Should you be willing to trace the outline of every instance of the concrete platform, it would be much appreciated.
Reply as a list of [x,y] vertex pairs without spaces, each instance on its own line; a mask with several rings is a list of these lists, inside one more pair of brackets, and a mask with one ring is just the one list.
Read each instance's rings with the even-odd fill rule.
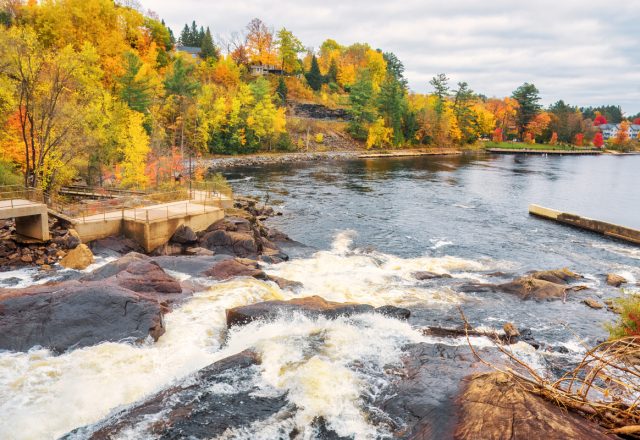
[[626,227],[610,223],[579,216],[577,215],[539,206],[532,203],[529,207],[529,214],[566,224],[583,229],[599,233],[611,237],[635,244],[640,245],[640,230]]
[[48,224],[48,214],[46,204],[31,201],[24,199],[12,199],[8,200],[0,200],[0,219],[7,219],[14,218],[16,225],[16,232],[21,235],[43,241],[46,241],[50,239]]
[[69,219],[83,242],[87,242],[121,234],[133,239],[144,247],[146,251],[150,252],[168,241],[179,226],[183,225],[188,226],[196,232],[204,230],[211,224],[224,217],[224,209],[218,206],[210,200],[196,200],[172,202],[115,211],[106,211],[100,214]]

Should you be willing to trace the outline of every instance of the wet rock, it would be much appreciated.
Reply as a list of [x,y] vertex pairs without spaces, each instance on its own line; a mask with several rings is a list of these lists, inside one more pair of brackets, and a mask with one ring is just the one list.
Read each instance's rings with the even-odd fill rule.
[[476,375],[469,378],[465,389],[459,398],[460,407],[454,437],[459,440],[474,440],[478,439],[491,440],[534,439],[543,437],[547,440],[556,440],[611,439],[602,428],[572,412],[568,412],[537,396],[528,392],[512,378],[503,373],[494,372]]
[[94,262],[94,258],[93,254],[87,245],[83,244],[79,244],[78,246],[70,250],[60,262],[61,265],[66,268],[80,270],[84,269]]
[[24,263],[29,263],[33,262],[33,258],[31,255],[27,254],[20,256],[20,260]]
[[[253,423],[259,422],[268,418],[282,410],[287,404],[286,396],[278,393],[255,393],[259,389],[255,384],[260,373],[257,367],[260,361],[256,353],[247,350],[210,365],[184,379],[180,383],[142,401],[113,414],[106,419],[93,425],[77,429],[61,438],[69,440],[80,438],[90,440],[104,440],[124,437],[135,430],[135,438],[190,439],[218,438],[226,431],[239,431]],[[225,389],[218,393],[217,389]]]
[[101,283],[82,283],[72,281],[53,285],[33,286],[23,289],[9,289],[0,294],[0,349],[18,351],[25,351],[35,346],[45,347],[59,353],[70,349],[93,345],[101,342],[126,340],[141,341],[150,336],[156,340],[164,333],[161,306],[156,299],[132,291],[116,285]]
[[498,290],[511,294],[516,295],[524,300],[534,299],[535,300],[547,300],[564,298],[568,289],[567,286],[551,282],[530,277],[524,277],[515,280],[509,283],[501,284],[497,286]]
[[168,242],[151,251],[150,255],[157,256],[168,256],[179,255],[183,254],[183,245],[171,242]]
[[566,268],[562,268],[564,269],[554,270],[538,271],[530,273],[529,277],[534,279],[546,281],[556,284],[567,284],[572,281],[577,280],[582,278],[582,276],[578,274],[573,272]]
[[590,307],[591,308],[596,309],[600,309],[604,307],[603,304],[592,298],[587,298],[583,300],[583,303]]
[[621,314],[622,312],[622,307],[613,299],[608,299],[604,301],[604,302],[606,306],[609,311],[617,314]]
[[81,241],[76,231],[74,230],[70,230],[64,235],[53,238],[53,242],[57,244],[57,245],[66,249],[73,249],[80,245]]
[[424,280],[451,278],[453,277],[449,274],[438,274],[433,272],[425,271],[419,271],[413,273],[412,276],[416,279],[421,281]]
[[625,278],[617,274],[611,273],[607,275],[606,283],[614,287],[619,287],[623,284],[628,282]]
[[95,270],[88,274],[84,275],[81,279],[81,281],[90,281],[103,280],[116,275],[122,271],[125,270],[133,263],[141,261],[147,261],[151,258],[141,253],[131,252],[126,255],[114,261],[108,263]]
[[191,244],[197,242],[197,236],[193,230],[189,227],[184,225],[180,225],[176,231],[175,231],[170,240],[175,243],[184,244]]
[[133,240],[123,236],[114,236],[112,237],[108,237],[104,239],[96,240],[90,243],[91,247],[94,252],[103,250],[104,249],[113,251],[122,255],[127,254],[131,252],[144,253],[143,247]]
[[505,333],[505,335],[509,338],[516,338],[520,336],[520,333],[517,328],[513,323],[509,322],[508,322],[503,325],[503,329]]
[[285,290],[290,290],[294,291],[303,287],[303,283],[296,281],[294,281],[279,277],[270,275],[267,279],[274,282],[278,285],[280,289]]
[[0,285],[7,287],[10,287],[15,286],[21,282],[22,281],[20,278],[14,277],[11,277],[0,280]]
[[216,253],[208,249],[201,247],[190,247],[184,250],[184,254],[188,255],[201,256],[212,256]]
[[183,255],[181,256],[167,256],[153,257],[152,260],[158,263],[163,269],[183,273],[195,277],[201,277],[204,273],[215,265],[222,261],[233,259],[233,257],[228,255],[198,256],[191,256]]
[[377,313],[389,317],[401,320],[408,320],[411,315],[410,310],[405,308],[401,308],[389,305],[385,305],[375,309],[375,313]]
[[298,298],[287,301],[268,301],[250,305],[242,306],[226,310],[226,315],[227,327],[231,327],[237,325],[244,325],[259,319],[268,320],[272,320],[284,315],[295,313],[301,313],[308,316],[313,317],[323,316],[327,318],[332,319],[342,316],[348,316],[360,313],[373,312],[375,308],[370,305],[350,303],[340,303],[327,301],[318,296],[310,296],[312,297]]
[[150,293],[181,293],[182,289],[180,283],[165,272],[156,262],[143,260],[144,261],[136,261],[127,266],[125,270],[119,272],[115,277],[115,282],[120,286],[139,293],[145,292]]
[[258,248],[253,234],[244,232],[234,232],[222,230],[215,230],[204,235],[200,241],[201,246],[206,248],[218,254],[232,255],[245,258],[250,257],[256,258],[258,254]]
[[217,280],[227,280],[232,278],[241,276],[252,277],[260,279],[267,279],[266,274],[261,270],[256,262],[249,260],[249,261],[236,258],[218,262],[203,274]]

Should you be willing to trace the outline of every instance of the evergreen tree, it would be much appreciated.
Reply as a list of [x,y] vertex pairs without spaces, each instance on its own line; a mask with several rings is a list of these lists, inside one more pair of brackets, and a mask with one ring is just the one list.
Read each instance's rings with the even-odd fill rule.
[[542,108],[538,102],[540,99],[539,92],[535,85],[529,83],[525,83],[513,91],[512,98],[516,100],[519,105],[516,116],[516,126],[520,139],[524,139],[524,134],[527,124],[532,121]]
[[317,59],[315,55],[313,55],[311,63],[310,71],[305,74],[306,78],[309,85],[315,92],[321,89],[323,82],[323,77],[320,71]]
[[393,137],[392,142],[395,146],[403,144],[405,140],[403,132],[403,117],[407,107],[404,89],[401,83],[396,78],[392,72],[388,72],[384,82],[381,86],[380,92],[378,96],[378,106],[379,114],[385,119],[385,125],[393,130]]
[[368,133],[367,129],[369,124],[373,122],[376,118],[376,110],[374,104],[374,90],[370,72],[365,68],[359,75],[355,83],[352,85],[349,96],[349,101],[350,105],[349,112],[351,116],[351,120],[349,124],[349,131],[354,138],[362,140],[366,139]]
[[280,76],[276,90],[276,94],[278,97],[282,106],[286,105],[287,99],[288,90],[285,82],[283,76]]
[[440,115],[444,112],[444,104],[445,100],[449,95],[449,88],[448,84],[449,78],[443,73],[441,73],[436,76],[428,83],[434,87],[434,93],[438,98],[438,103],[436,108],[436,112]]
[[182,46],[188,46],[190,41],[191,41],[190,32],[189,26],[186,23],[181,33],[179,39],[179,44]]
[[326,82],[330,84],[331,83],[337,83],[338,67],[338,66],[336,61],[334,57],[331,61],[326,77]]
[[387,70],[400,84],[404,89],[408,89],[408,83],[404,76],[404,71],[405,69],[403,64],[395,54],[391,52],[387,52],[382,55],[387,64]]
[[118,79],[119,85],[119,93],[120,97],[131,109],[142,113],[146,112],[151,102],[151,86],[149,78],[139,78],[138,75],[143,64],[139,57],[133,52],[129,51],[124,54],[125,66],[125,73]]
[[217,60],[219,57],[217,49],[214,44],[211,33],[209,27],[207,28],[200,47],[201,48],[200,57],[205,60],[211,58]]
[[469,88],[467,82],[458,82],[458,89],[454,91],[453,106],[453,112],[464,139],[466,142],[470,142],[474,141],[476,137],[475,122],[475,114],[472,109],[471,106],[474,96],[474,92]]
[[197,26],[195,20],[194,20],[191,25],[189,36],[188,46],[198,47],[200,46],[199,41],[199,34]]

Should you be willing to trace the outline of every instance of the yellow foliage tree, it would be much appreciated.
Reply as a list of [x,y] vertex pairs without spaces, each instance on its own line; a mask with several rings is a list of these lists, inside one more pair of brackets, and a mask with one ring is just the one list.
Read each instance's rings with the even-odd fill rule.
[[368,134],[366,142],[366,146],[368,149],[375,148],[379,148],[390,145],[393,133],[393,129],[385,126],[384,118],[379,118],[371,124],[368,130]]
[[145,131],[143,125],[143,115],[134,111],[129,111],[128,120],[124,142],[119,148],[123,158],[120,164],[120,170],[122,178],[121,184],[126,187],[139,188],[145,188],[150,181],[145,173],[147,158],[150,151],[149,142],[149,137]]

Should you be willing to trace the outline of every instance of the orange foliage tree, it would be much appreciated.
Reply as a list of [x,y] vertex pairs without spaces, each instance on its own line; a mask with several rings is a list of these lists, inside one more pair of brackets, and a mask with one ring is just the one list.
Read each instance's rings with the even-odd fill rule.
[[579,133],[575,135],[575,140],[574,142],[576,146],[583,146],[584,140],[584,134],[580,133]]

